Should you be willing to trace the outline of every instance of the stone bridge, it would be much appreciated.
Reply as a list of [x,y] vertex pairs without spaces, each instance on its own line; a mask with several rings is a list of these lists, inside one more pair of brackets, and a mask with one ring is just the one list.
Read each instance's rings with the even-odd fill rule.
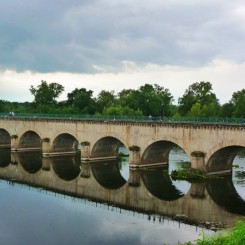
[[128,151],[129,157],[130,167],[139,167],[151,165],[168,164],[169,154],[172,148],[177,146],[183,149],[189,158],[191,163],[191,167],[211,174],[231,172],[233,161],[238,152],[242,150],[245,146],[245,125],[239,125],[204,124],[182,123],[160,122],[131,122],[109,121],[97,121],[66,119],[14,118],[0,118],[0,147],[11,147],[11,151],[26,151],[41,150],[44,157],[50,156],[70,154],[75,154],[79,151],[81,155],[81,160],[95,161],[105,159],[114,159],[118,157],[120,146],[124,145]]

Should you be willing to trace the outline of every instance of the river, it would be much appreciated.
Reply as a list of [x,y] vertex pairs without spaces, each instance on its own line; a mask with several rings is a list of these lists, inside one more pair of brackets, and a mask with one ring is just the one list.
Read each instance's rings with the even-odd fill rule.
[[[119,161],[101,162],[90,163],[86,162],[80,162],[79,158],[73,156],[49,158],[42,158],[40,152],[32,152],[12,153],[7,149],[0,149],[0,193],[1,197],[0,206],[0,236],[1,244],[16,245],[33,244],[37,245],[70,244],[148,244],[175,244],[182,242],[192,241],[201,238],[201,234],[212,235],[218,230],[234,225],[235,221],[245,216],[245,157],[240,155],[235,158],[232,176],[199,183],[192,183],[185,181],[173,181],[168,174],[173,170],[179,168],[186,168],[190,166],[189,160],[185,153],[178,149],[172,150],[170,154],[169,165],[162,168],[135,170],[129,170],[128,157],[121,157]],[[120,150],[125,153],[125,149]]]

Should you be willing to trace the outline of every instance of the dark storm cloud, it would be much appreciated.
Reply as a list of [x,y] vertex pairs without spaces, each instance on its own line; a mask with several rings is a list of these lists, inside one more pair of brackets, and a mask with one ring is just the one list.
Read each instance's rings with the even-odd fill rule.
[[44,72],[60,71],[79,72],[93,72],[93,65],[111,70],[120,70],[123,61],[128,60],[139,64],[154,63],[162,65],[185,65],[196,66],[205,64],[216,58],[231,59],[240,62],[244,61],[243,53],[245,52],[244,41],[244,12],[245,4],[241,1],[233,1],[223,0],[209,1],[191,0],[183,1],[171,0],[167,1],[155,0],[151,1],[139,0],[112,1],[108,0],[87,1],[73,0],[54,1],[40,0],[22,0],[8,1],[0,0],[1,5],[0,26],[0,69],[34,70]]

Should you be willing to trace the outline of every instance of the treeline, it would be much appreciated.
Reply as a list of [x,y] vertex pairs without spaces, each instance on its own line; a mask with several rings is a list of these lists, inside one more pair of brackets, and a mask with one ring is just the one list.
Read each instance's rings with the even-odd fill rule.
[[72,92],[67,94],[67,100],[59,102],[57,100],[65,88],[59,83],[49,83],[42,81],[36,88],[31,85],[30,92],[34,97],[34,101],[30,102],[19,103],[0,100],[0,112],[2,113],[14,111],[16,113],[35,113],[70,114],[110,115],[119,116],[126,115],[131,116],[174,117],[245,117],[245,89],[235,92],[228,103],[221,105],[217,97],[213,91],[211,83],[202,81],[194,83],[187,88],[182,97],[179,98],[177,105],[173,103],[174,101],[173,96],[168,89],[156,84],[152,85],[148,84],[141,86],[136,90],[132,89],[125,89],[117,93],[110,91],[102,90],[97,97],[93,96],[94,91],[83,88],[75,88]]

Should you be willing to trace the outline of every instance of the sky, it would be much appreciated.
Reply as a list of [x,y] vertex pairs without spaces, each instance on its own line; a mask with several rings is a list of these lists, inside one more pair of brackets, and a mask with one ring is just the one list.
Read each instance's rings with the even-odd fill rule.
[[67,98],[67,94],[77,88],[85,88],[94,91],[94,97],[102,90],[119,92],[123,89],[137,89],[146,83],[159,85],[169,89],[174,98],[176,103],[190,85],[196,82],[205,81],[212,82],[213,90],[222,104],[231,99],[233,93],[245,88],[245,0],[239,0],[150,0],[54,0],[0,0],[0,100],[16,101],[21,102],[30,101],[34,99],[29,90],[32,84],[35,88],[44,80],[49,83],[54,82],[64,85],[65,90],[58,100],[63,100]]

